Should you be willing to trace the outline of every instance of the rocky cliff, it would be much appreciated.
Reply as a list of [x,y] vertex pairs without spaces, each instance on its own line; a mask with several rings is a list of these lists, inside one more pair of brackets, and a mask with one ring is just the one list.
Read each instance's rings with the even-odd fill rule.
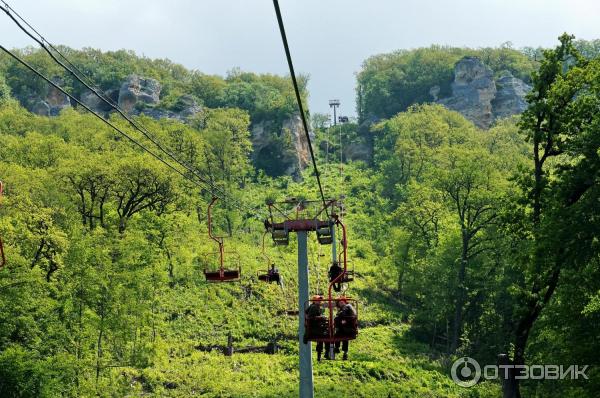
[[[308,142],[305,136],[300,116],[295,115],[290,118],[283,121],[281,124],[269,121],[257,123],[252,126],[253,160],[256,166],[272,176],[284,174],[299,177],[299,171],[305,168],[310,163],[310,153],[308,147]],[[311,131],[311,139],[314,138]]]
[[531,90],[531,87],[519,79],[514,77],[509,71],[504,71],[495,82],[497,90],[497,94],[492,102],[492,106],[495,118],[502,118],[522,113],[527,107],[527,103],[525,99],[526,94]]
[[[71,106],[70,99],[67,95],[58,90],[52,86],[49,86],[48,90],[43,98],[35,96],[23,100],[23,105],[32,112],[40,115],[49,116],[54,116],[59,115],[60,111]],[[62,85],[65,83],[60,79],[56,78],[52,79],[55,84]]]
[[454,71],[454,80],[451,85],[452,95],[446,98],[438,99],[439,87],[433,86],[430,91],[432,100],[460,113],[481,128],[489,128],[496,119],[522,113],[527,107],[525,96],[531,87],[507,71],[503,71],[498,78],[494,78],[494,72],[477,57],[465,57],[456,63]]
[[[270,121],[264,121],[252,124],[251,128],[253,147],[253,160],[256,166],[271,175],[280,175],[284,174],[298,177],[300,171],[308,165],[310,158],[307,142],[299,115],[295,115],[280,122]],[[133,74],[127,77],[120,86],[106,90],[103,94],[127,113],[131,115],[138,115],[143,114],[156,119],[165,118],[175,119],[185,122],[191,117],[201,112],[202,108],[192,95],[182,95],[171,109],[164,109],[160,105],[162,86],[157,80]],[[19,99],[24,106],[31,112],[45,116],[56,116],[64,109],[72,106],[69,97],[51,87],[46,94],[25,99]],[[91,91],[86,91],[79,98],[82,102],[96,112],[106,117],[114,110]],[[55,81],[62,86],[62,81]]]

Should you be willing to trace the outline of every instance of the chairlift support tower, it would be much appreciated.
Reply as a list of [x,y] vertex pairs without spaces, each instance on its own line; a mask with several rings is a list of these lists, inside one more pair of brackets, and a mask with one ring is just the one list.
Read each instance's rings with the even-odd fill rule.
[[[338,99],[331,99],[333,100],[329,100],[329,104],[330,108],[333,108],[333,125],[336,126],[337,124],[337,109],[340,105],[340,100]],[[328,164],[329,152],[329,130],[327,130],[326,151],[326,164]],[[331,123],[330,126],[331,128]]]
[[[268,203],[271,221],[266,221],[265,226],[271,233],[276,245],[289,245],[289,233],[296,233],[298,248],[298,310],[299,320],[298,327],[299,349],[299,369],[300,373],[299,384],[299,398],[314,398],[314,388],[312,364],[312,351],[311,342],[304,342],[305,326],[305,317],[304,304],[309,301],[309,279],[308,256],[308,244],[307,240],[308,232],[316,232],[319,244],[335,244],[335,227],[332,219],[336,204],[336,200],[330,200],[325,203],[318,213],[313,216],[303,214],[308,204],[320,202],[309,202],[292,198],[283,202],[289,205],[295,203],[295,215],[287,214],[279,209],[278,205],[273,202]],[[286,218],[283,222],[275,222],[273,215],[274,210]],[[327,217],[323,220],[323,212]]]
[[338,125],[337,124],[337,109],[340,105],[340,100],[338,99],[332,99],[334,100],[329,100],[329,104],[330,108],[333,108],[334,116],[333,121],[334,119],[334,126]]

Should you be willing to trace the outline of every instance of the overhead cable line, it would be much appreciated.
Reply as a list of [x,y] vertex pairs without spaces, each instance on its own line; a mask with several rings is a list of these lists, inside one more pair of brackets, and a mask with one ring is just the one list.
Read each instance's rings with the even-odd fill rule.
[[295,73],[284,26],[278,0],[273,0],[275,10],[283,44],[289,69],[295,92],[296,97],[304,130],[306,136],[310,154],[323,205],[327,216],[329,216],[327,208],[328,206],[325,197],[313,149],[303,105]]
[[[207,185],[211,194],[223,199],[227,202],[227,194],[204,177],[191,166],[185,162],[180,160],[167,149],[140,123],[135,121],[129,116],[113,101],[97,88],[92,86],[91,79],[88,77],[78,68],[61,52],[47,40],[21,16],[3,0],[0,0],[6,7],[0,6],[0,10],[4,11],[20,29],[40,45],[49,55],[52,59],[101,100],[107,104],[124,118],[135,129],[141,133],[155,145],[162,152],[193,175],[203,183]],[[99,117],[105,122],[105,119],[101,117],[80,101],[49,80],[45,79],[51,84],[81,105],[87,110]],[[256,209],[242,206],[240,203],[230,198],[232,205],[239,210],[248,212],[253,216],[255,213]],[[12,15],[13,13],[28,27],[39,36],[39,40],[30,32]],[[69,67],[62,62],[50,51],[48,47],[52,48],[55,52],[61,56],[73,69]],[[178,173],[190,180],[179,169]],[[19,62],[23,63],[21,59],[16,58]],[[162,158],[160,158],[163,163],[167,164]],[[37,74],[33,68],[30,68],[33,72]],[[168,166],[173,169],[172,164]],[[154,153],[153,156],[158,158]],[[259,219],[261,217],[254,216]],[[74,71],[75,69],[79,75]]]
[[[64,69],[70,73],[76,80],[82,84],[104,102],[110,106],[129,122],[132,126],[146,137],[164,153],[170,157],[173,160],[197,176],[199,180],[210,186],[212,190],[216,190],[213,183],[207,180],[184,163],[180,161],[169,151],[163,147],[157,139],[144,129],[142,128],[119,108],[109,101],[106,100],[103,95],[99,94],[97,90],[85,82],[75,73],[55,56],[44,43],[45,39],[41,36],[42,40],[35,37],[26,29],[21,24],[11,13],[7,8],[0,6],[0,10],[4,11],[17,25],[20,29],[40,45],[50,56],[50,57]],[[33,30],[39,35],[35,29]]]
[[[162,163],[175,172],[203,189],[208,189],[202,184],[206,184],[193,179],[188,175],[139,142],[110,121],[105,119],[99,114],[94,111],[88,106],[68,92],[49,78],[17,55],[0,44],[0,49],[6,53],[22,65],[62,93],[66,95],[97,118],[109,126],[132,143]],[[242,207],[235,206],[240,210],[245,211]],[[208,191],[214,195],[209,186]]]
[[18,62],[59,91],[67,96],[103,122],[112,128],[132,143],[140,148],[185,178],[195,183],[200,187],[205,188],[201,184],[194,180],[192,180],[180,170],[172,165],[156,154],[115,125],[115,124],[104,118],[78,99],[72,95],[45,75],[15,54],[0,44],[0,49],[6,53]]

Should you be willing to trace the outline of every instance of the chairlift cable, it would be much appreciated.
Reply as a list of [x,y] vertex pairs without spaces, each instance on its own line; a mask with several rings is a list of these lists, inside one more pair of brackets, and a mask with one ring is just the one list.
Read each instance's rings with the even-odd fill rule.
[[[135,129],[141,133],[170,158],[184,168],[209,187],[210,194],[226,199],[228,195],[222,190],[209,181],[191,166],[177,158],[173,153],[168,150],[140,123],[135,121],[130,117],[116,104],[96,87],[92,87],[91,79],[88,77],[78,68],[59,50],[47,40],[29,23],[9,5],[4,0],[0,0],[6,7],[0,6],[0,10],[4,11],[22,31],[39,44],[49,55],[52,59],[101,100],[107,104],[124,118]],[[255,215],[255,210],[250,208],[245,208],[238,202],[230,198],[230,202],[239,210],[247,212],[257,219],[261,220],[261,218]],[[74,69],[72,69],[59,60],[49,49],[48,47],[52,48],[58,54]],[[12,15],[13,13],[28,27],[39,36],[39,40],[30,32]],[[95,113],[81,102],[69,94],[64,92],[70,97],[89,111]],[[220,195],[215,195],[216,191]],[[103,121],[105,119],[100,116]]]
[[293,85],[304,130],[307,141],[318,186],[325,211],[329,218],[329,214],[327,208],[327,201],[326,201],[317,165],[315,156],[312,145],[305,113],[294,69],[290,51],[285,31],[285,29],[281,13],[278,0],[273,0],[275,10],[287,61]]
[[106,124],[128,140],[133,144],[141,149],[186,179],[200,187],[206,189],[206,187],[200,182],[191,178],[179,169],[168,162],[119,128],[113,123],[105,119],[99,114],[94,111],[59,85],[55,83],[48,77],[11,51],[0,44],[0,49],[24,66],[36,75],[61,92],[66,95],[97,118]]

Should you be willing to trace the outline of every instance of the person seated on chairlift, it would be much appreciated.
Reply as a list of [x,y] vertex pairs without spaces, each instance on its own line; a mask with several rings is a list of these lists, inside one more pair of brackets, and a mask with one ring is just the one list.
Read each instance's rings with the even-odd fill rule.
[[[321,304],[323,297],[319,295],[314,295],[309,306],[305,309],[305,314],[307,321],[307,327],[306,334],[315,337],[323,337],[327,335],[328,331],[328,326],[326,318],[324,316],[324,311]],[[321,358],[323,350],[323,342],[317,342],[316,346],[317,356],[317,360],[321,362]],[[329,343],[327,343],[325,358],[329,360]],[[307,341],[305,338],[305,344]]]
[[[329,280],[330,282],[334,281],[337,277],[343,273],[343,269],[339,264],[337,261],[334,261],[330,268],[328,273],[329,275]],[[341,291],[342,283],[341,279],[340,281],[334,284],[333,287],[334,291],[339,292]]]
[[276,268],[275,264],[272,264],[270,269],[268,271],[268,276],[269,282],[276,282],[281,286],[283,287],[283,284],[281,276],[279,272],[278,268]]
[[[337,337],[351,337],[356,335],[355,322],[357,315],[356,311],[352,305],[347,300],[343,295],[337,300],[336,305],[338,309],[334,322],[336,328],[335,335]],[[341,345],[343,353],[343,360],[347,360],[348,356],[348,340],[338,341],[335,344],[335,352],[338,353]]]

